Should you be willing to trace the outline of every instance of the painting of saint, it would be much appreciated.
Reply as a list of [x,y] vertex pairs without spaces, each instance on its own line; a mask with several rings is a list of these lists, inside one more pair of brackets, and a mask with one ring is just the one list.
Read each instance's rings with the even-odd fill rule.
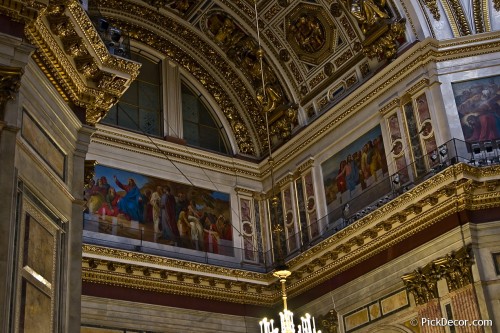
[[464,136],[464,140],[470,142],[500,139],[500,76],[496,76],[462,82],[452,83],[453,92]]
[[323,175],[323,180],[326,199],[329,211],[349,201],[353,198],[360,196],[365,191],[370,189],[387,176],[388,172],[387,162],[381,132],[380,126],[378,126],[362,136],[348,146],[329,158],[321,164]]
[[[230,200],[229,194],[196,187],[171,181],[159,179],[124,170],[109,167],[98,164],[95,168],[95,177],[85,186],[84,197],[86,201],[86,209],[84,219],[84,230],[156,243],[157,244],[182,247],[194,250],[221,253],[220,248],[232,249],[233,245]],[[233,255],[231,251],[225,250],[223,255]]]

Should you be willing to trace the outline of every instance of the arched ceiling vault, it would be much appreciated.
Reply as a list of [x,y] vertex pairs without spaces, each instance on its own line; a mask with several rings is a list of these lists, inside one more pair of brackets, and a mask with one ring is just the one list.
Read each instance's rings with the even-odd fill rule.
[[[367,20],[356,16],[362,14],[347,10],[348,2],[335,2],[331,5],[328,1],[306,2],[281,0],[275,1],[262,0],[257,3],[260,35],[264,53],[262,71],[259,60],[254,0],[219,0],[215,1],[173,0],[105,0],[96,2],[102,14],[132,38],[157,50],[186,70],[203,85],[217,103],[230,125],[240,153],[260,158],[267,153],[267,132],[265,118],[267,112],[274,145],[288,140],[300,128],[305,126],[331,102],[365,79],[385,60],[394,56],[398,46],[404,42],[404,24],[399,22],[401,16],[385,2],[377,5],[380,10]],[[384,37],[392,42],[381,48],[377,43]]]

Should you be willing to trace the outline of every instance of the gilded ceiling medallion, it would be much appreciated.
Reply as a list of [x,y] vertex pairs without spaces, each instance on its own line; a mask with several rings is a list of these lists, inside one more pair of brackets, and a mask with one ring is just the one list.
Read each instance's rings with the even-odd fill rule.
[[314,16],[310,15],[306,13],[303,13],[296,19],[291,23],[289,28],[288,33],[292,34],[294,41],[298,45],[300,49],[308,53],[314,53],[320,50],[324,46],[325,42],[325,29],[321,22]]
[[292,48],[301,60],[316,65],[321,63],[327,58],[332,56],[336,49],[338,38],[338,30],[328,12],[322,7],[309,4],[299,4],[288,14],[285,20],[286,34],[287,40]]

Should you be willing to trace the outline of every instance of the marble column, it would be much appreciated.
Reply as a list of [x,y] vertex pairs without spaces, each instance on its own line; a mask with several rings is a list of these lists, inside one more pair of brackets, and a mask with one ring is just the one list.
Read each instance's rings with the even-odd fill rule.
[[84,125],[79,131],[76,145],[76,149],[73,154],[73,159],[71,185],[72,192],[74,199],[72,205],[72,217],[68,225],[66,281],[65,280],[67,294],[65,298],[67,312],[64,321],[64,332],[80,332],[81,310],[81,291],[82,287],[81,278],[82,252],[83,220],[83,209],[85,202],[83,199],[84,183],[84,168],[86,155],[90,142],[90,138],[95,128]]

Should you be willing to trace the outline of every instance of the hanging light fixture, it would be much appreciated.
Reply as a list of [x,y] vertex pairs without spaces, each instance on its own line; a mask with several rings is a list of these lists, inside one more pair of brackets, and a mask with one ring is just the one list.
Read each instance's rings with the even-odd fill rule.
[[[300,317],[301,321],[296,332],[293,317],[293,313],[287,308],[286,280],[292,273],[284,263],[284,257],[282,252],[280,234],[283,230],[280,226],[278,219],[278,212],[277,212],[279,201],[278,197],[275,193],[274,164],[274,160],[272,154],[272,146],[269,126],[268,113],[262,108],[265,114],[265,119],[266,125],[269,156],[268,161],[270,170],[271,182],[271,198],[270,198],[272,210],[270,216],[274,221],[275,228],[273,231],[278,235],[277,239],[278,247],[278,266],[273,275],[278,278],[281,284],[283,305],[283,311],[279,313],[280,319],[281,333],[321,333],[321,331],[316,329],[315,321],[313,317],[306,313],[304,317]],[[259,60],[261,75],[262,93],[261,105],[266,105],[267,99],[264,73],[263,58],[264,52],[261,46],[257,5],[257,0],[254,0],[254,5],[258,45],[257,56]],[[279,329],[274,327],[274,320],[265,318],[259,322],[261,333],[280,333]]]

